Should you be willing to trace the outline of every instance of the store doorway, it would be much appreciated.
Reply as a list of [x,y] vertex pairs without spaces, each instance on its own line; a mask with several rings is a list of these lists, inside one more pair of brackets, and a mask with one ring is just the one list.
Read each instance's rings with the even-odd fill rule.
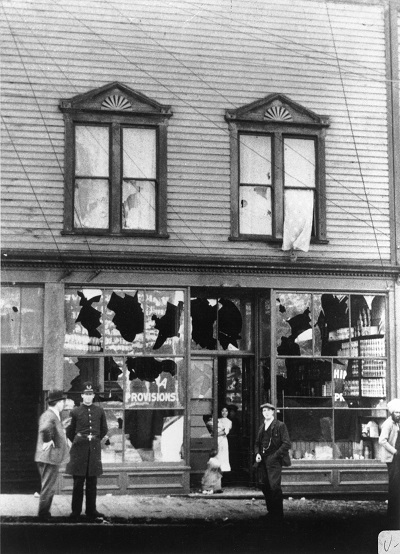
[[[193,357],[191,367],[191,406],[190,421],[191,435],[190,446],[191,454],[190,461],[193,486],[199,486],[201,477],[205,471],[211,448],[217,450],[223,467],[223,486],[249,487],[252,483],[252,473],[254,429],[254,410],[255,386],[253,357],[218,357]],[[225,425],[226,436],[221,436],[220,430]]]
[[38,427],[38,421],[41,411],[41,395],[42,356],[35,354],[2,354],[1,359],[1,486],[2,493],[9,494],[33,493],[40,490],[40,479],[34,459]]

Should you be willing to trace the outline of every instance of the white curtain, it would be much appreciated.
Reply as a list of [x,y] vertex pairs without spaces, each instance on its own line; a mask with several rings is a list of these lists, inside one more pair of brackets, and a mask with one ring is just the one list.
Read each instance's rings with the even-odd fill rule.
[[282,250],[301,250],[305,252],[309,250],[312,229],[314,202],[314,191],[310,190],[292,189],[287,189],[285,192],[285,198],[283,240]]

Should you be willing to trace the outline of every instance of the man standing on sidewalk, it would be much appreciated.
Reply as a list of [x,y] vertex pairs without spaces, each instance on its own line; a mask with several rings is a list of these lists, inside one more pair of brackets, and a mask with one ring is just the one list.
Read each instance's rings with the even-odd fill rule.
[[269,403],[261,404],[262,414],[265,419],[259,429],[255,444],[256,462],[263,464],[265,466],[264,481],[261,488],[264,495],[268,512],[271,522],[277,525],[281,524],[283,520],[283,496],[281,486],[281,482],[282,466],[290,466],[290,460],[288,452],[291,446],[289,435],[285,424],[275,419],[275,406]]
[[94,396],[93,386],[91,382],[86,382],[81,396],[83,400],[82,404],[71,411],[71,421],[67,431],[67,437],[72,443],[70,454],[70,459],[65,472],[73,476],[72,513],[69,518],[73,521],[78,521],[82,510],[84,485],[86,480],[86,515],[91,521],[100,522],[104,516],[96,510],[97,484],[97,477],[102,474],[101,449],[101,440],[105,438],[108,431],[104,409],[93,404]]
[[394,399],[387,404],[390,415],[382,425],[381,431],[379,439],[379,444],[383,446],[383,450],[381,460],[387,463],[389,480],[388,489],[388,529],[393,530],[400,529],[400,434],[399,430],[400,422],[400,399]]
[[40,521],[48,521],[52,518],[50,511],[53,498],[56,491],[56,485],[60,465],[68,461],[69,459],[68,447],[63,426],[61,422],[60,415],[64,408],[66,396],[61,390],[51,390],[48,394],[48,409],[40,416],[38,436],[35,458],[41,478],[41,487],[38,514]]

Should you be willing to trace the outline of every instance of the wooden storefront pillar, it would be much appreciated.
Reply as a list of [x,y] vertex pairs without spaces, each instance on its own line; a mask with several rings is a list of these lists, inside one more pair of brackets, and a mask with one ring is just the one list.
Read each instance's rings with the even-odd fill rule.
[[58,389],[63,389],[63,359],[64,329],[64,284],[52,283],[46,283],[45,288],[44,311],[44,336],[43,369],[43,390]]

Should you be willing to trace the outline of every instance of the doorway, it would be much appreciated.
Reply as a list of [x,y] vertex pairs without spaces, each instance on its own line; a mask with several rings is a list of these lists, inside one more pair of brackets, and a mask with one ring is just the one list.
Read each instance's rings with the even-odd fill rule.
[[[252,455],[254,435],[254,410],[255,388],[253,357],[243,357],[211,356],[192,358],[191,369],[190,430],[190,438],[192,485],[199,486],[201,478],[206,468],[211,449],[216,449],[223,466],[223,486],[236,486],[247,487],[252,484]],[[221,435],[220,429],[225,426],[226,436]]]
[[42,394],[41,386],[42,374],[42,356],[37,354],[2,354],[1,359],[2,364],[1,371],[1,477],[2,493],[9,494],[35,493],[40,491],[40,480],[34,457],[36,446],[38,427],[38,420],[41,412]]

